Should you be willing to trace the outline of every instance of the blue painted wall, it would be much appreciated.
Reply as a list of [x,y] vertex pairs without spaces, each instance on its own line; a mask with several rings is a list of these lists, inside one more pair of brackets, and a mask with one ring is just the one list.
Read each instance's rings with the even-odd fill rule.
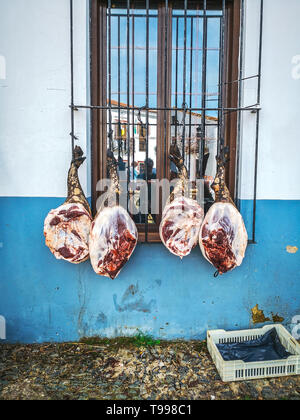
[[[50,198],[0,198],[0,312],[7,320],[7,339],[11,342],[34,342],[75,340],[82,336],[96,335],[113,336],[135,334],[138,329],[163,338],[205,338],[206,330],[215,328],[236,329],[251,327],[251,308],[257,304],[265,311],[265,316],[270,317],[272,312],[285,318],[285,324],[289,325],[293,316],[300,313],[300,254],[287,254],[286,246],[300,246],[300,201],[258,201],[257,214],[257,245],[249,245],[243,265],[231,273],[214,279],[213,275],[215,270],[202,256],[198,248],[188,257],[182,261],[169,253],[161,244],[138,245],[132,257],[115,281],[95,275],[89,262],[76,266],[55,259],[44,244],[43,231],[43,219],[50,209],[59,206],[63,200]],[[251,201],[242,201],[242,211],[246,218],[251,216]]]

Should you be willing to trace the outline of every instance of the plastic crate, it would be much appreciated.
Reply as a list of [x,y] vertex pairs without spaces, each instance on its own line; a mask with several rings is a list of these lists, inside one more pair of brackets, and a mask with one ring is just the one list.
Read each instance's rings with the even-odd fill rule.
[[[214,362],[223,382],[237,381],[258,379],[274,377],[281,377],[300,374],[300,346],[287,330],[279,323],[274,325],[269,325],[259,329],[255,329],[238,331],[213,330],[207,332],[207,343],[209,352]],[[252,362],[246,363],[240,360],[234,361],[224,361],[216,345],[217,344],[233,343],[253,340],[257,339],[275,326],[281,342],[288,352],[294,355],[287,359],[275,361]]]

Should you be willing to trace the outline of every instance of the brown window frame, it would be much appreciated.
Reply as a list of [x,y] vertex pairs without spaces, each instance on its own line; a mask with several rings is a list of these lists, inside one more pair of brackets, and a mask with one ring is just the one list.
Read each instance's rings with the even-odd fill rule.
[[[107,121],[107,67],[107,9],[104,0],[91,0],[90,5],[90,62],[91,84],[91,105],[100,107],[91,109],[91,145],[92,167],[92,208],[94,215],[96,211],[96,202],[99,193],[96,189],[97,182],[101,179],[106,178]],[[231,83],[239,78],[240,15],[241,5],[241,0],[226,0],[225,52],[224,75],[225,88],[223,92],[225,108],[238,108],[238,83]],[[170,33],[172,26],[172,11],[170,7],[168,18],[165,14],[165,1],[158,1],[158,68],[163,69],[158,72],[157,89],[160,93],[157,97],[157,108],[170,108],[171,102],[171,93],[172,37]],[[157,179],[166,178],[170,172],[169,161],[167,157],[169,148],[170,130],[170,111],[157,110],[157,154],[161,157],[157,164]],[[237,112],[225,112],[225,145],[229,146],[230,154],[230,161],[226,169],[227,183],[232,196],[235,197],[235,192],[237,137],[237,128],[238,116]],[[143,225],[138,226],[140,242],[144,242],[147,235],[147,242],[161,242],[158,231],[159,217],[156,226],[148,225],[146,236]],[[164,55],[166,29],[164,24],[169,20],[167,30],[169,31],[168,38],[169,42],[167,60]],[[222,1],[218,0],[207,0],[208,9],[218,9]],[[166,70],[168,77],[163,77]]]

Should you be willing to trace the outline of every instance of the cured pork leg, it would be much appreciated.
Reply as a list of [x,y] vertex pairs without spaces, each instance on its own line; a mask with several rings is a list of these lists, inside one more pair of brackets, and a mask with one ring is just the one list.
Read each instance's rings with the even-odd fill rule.
[[184,196],[185,189],[188,178],[187,170],[181,157],[179,150],[176,145],[171,148],[170,158],[178,168],[179,174],[179,179],[164,209],[159,231],[161,240],[169,251],[180,258],[187,256],[197,244],[201,225],[204,217],[204,212],[201,206],[194,200]]
[[215,202],[206,215],[200,231],[199,242],[201,250],[205,258],[218,270],[219,274],[223,274],[234,269],[235,267],[240,266],[244,258],[248,241],[248,237],[242,217],[230,197],[229,191],[225,183],[225,173],[224,164],[219,158],[219,169],[212,187],[215,192]]
[[[108,207],[100,208],[92,225],[90,233],[90,241],[89,246],[91,263],[95,272],[100,275],[115,279],[131,256],[136,246],[138,239],[138,234],[136,226],[129,214],[124,208],[118,205]],[[110,176],[112,183],[109,193],[110,196],[114,195],[118,196],[120,192],[119,181],[117,170],[117,165],[112,153],[108,152],[108,167]]]
[[89,234],[92,220],[90,207],[85,197],[78,178],[78,169],[84,161],[82,149],[77,146],[74,151],[74,155],[68,175],[68,197],[64,204],[56,209],[50,211],[45,220],[44,225],[44,233],[46,240],[46,244],[57,259],[62,259],[71,263],[78,264],[88,259],[89,255],[89,250],[88,246],[89,240]]

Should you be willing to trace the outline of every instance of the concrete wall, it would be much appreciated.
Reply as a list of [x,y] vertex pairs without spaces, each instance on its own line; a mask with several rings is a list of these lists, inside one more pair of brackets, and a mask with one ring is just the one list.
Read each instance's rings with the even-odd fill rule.
[[[299,253],[289,254],[286,246],[300,246],[300,189],[298,182],[299,137],[298,124],[300,80],[297,76],[296,56],[300,54],[297,30],[300,11],[299,0],[288,0],[289,6],[282,6],[282,0],[265,0],[261,129],[259,154],[257,226],[257,245],[249,246],[244,264],[233,272],[214,280],[214,269],[203,259],[198,248],[182,262],[160,245],[140,245],[116,281],[96,276],[88,262],[75,266],[54,259],[43,243],[43,220],[49,210],[60,205],[66,194],[66,175],[70,158],[70,137],[69,2],[65,0],[0,0],[0,83],[0,314],[6,318],[8,341],[32,342],[74,340],[84,335],[102,335],[111,336],[135,333],[139,329],[163,338],[204,338],[207,328],[237,329],[252,326],[251,310],[257,303],[269,319],[278,313],[289,327],[294,316],[300,314],[299,283],[300,262]],[[76,102],[87,102],[87,3],[83,0],[75,0],[75,70]],[[245,112],[242,123],[241,187],[242,213],[251,229],[251,223],[254,115]],[[255,74],[258,20],[257,0],[247,0],[245,76]],[[80,171],[81,180],[88,197],[90,167],[88,120],[85,110],[76,113],[76,134],[82,147],[88,154],[88,162]],[[244,85],[244,104],[252,104],[255,87],[251,82]]]
[[[299,140],[300,90],[300,73],[297,78],[297,58],[300,54],[298,21],[300,14],[300,4],[298,0],[287,0],[284,4],[279,0],[265,0],[263,38],[262,68],[260,134],[258,173],[258,199],[300,200],[300,187],[297,181],[299,174],[299,164],[300,144]],[[240,194],[241,199],[253,199],[253,189],[252,176],[254,164],[255,115],[250,112],[243,112],[242,127],[242,141],[241,176],[242,182]],[[244,77],[249,77],[258,73],[259,17],[260,0],[247,0],[246,5],[245,30],[245,52],[244,56],[245,64]],[[257,81],[253,80],[244,81],[243,101],[242,106],[248,106],[256,103]]]
[[[0,196],[49,197],[64,197],[66,193],[66,174],[69,165],[71,149],[70,142],[70,112],[69,105],[71,100],[70,65],[69,0],[14,0],[8,1],[0,0],[0,54],[6,59],[6,78],[0,81],[0,140],[1,167],[0,172]],[[86,1],[74,0],[74,24],[76,28],[74,41],[76,45],[74,62],[75,66],[75,102],[85,103],[87,95],[86,87],[87,73],[87,28]],[[87,134],[87,120],[85,110],[76,115],[76,134],[80,139],[79,144],[86,152]],[[86,191],[87,185],[87,165],[81,173],[82,183]]]

